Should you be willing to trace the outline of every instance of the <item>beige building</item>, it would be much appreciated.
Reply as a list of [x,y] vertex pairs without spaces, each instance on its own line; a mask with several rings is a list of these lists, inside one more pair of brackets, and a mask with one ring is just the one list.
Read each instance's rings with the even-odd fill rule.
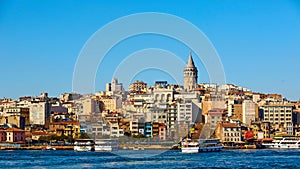
[[209,98],[202,101],[202,113],[204,116],[207,115],[210,110],[217,109],[225,109],[226,107],[226,103],[224,99],[215,99]]
[[268,105],[265,105],[261,107],[263,111],[263,118],[265,121],[269,121],[273,127],[273,128],[278,129],[281,131],[285,131],[288,134],[293,134],[293,123],[292,119],[293,105],[283,104],[272,104]]
[[166,140],[167,138],[167,126],[164,124],[159,124],[159,139],[162,140]]
[[0,108],[4,110],[7,108],[11,107],[15,107],[16,105],[16,101],[8,98],[3,98],[5,99],[1,99],[0,102]]
[[243,105],[241,104],[234,104],[232,105],[233,119],[234,119],[238,120],[242,122],[243,122]]
[[145,83],[141,81],[137,81],[139,80],[135,81],[134,83],[130,84],[129,88],[129,92],[137,92],[146,91],[147,89],[147,83]]
[[0,124],[6,124],[15,125],[19,128],[20,128],[24,129],[25,127],[25,117],[18,115],[7,115],[5,116],[0,116]]
[[230,143],[236,143],[241,141],[241,127],[237,125],[239,124],[233,123],[220,123],[221,131],[220,135],[217,137],[221,138],[222,143],[223,142]]
[[[270,122],[252,122],[250,128],[251,128],[253,132],[253,136],[255,139],[270,138]],[[263,138],[260,138],[261,137]]]
[[115,96],[103,96],[105,97],[101,97],[100,100],[104,105],[104,106],[103,110],[106,111],[108,110],[112,112],[112,111],[116,111],[122,108],[122,101],[121,97]]
[[60,101],[65,102],[67,102],[79,99],[81,97],[83,97],[79,94],[75,93],[63,93],[65,94],[61,94],[60,97]]
[[11,108],[7,108],[6,111],[6,115],[9,116],[20,116],[25,118],[25,125],[30,124],[29,113],[29,108],[13,107],[9,107]]
[[92,113],[99,113],[101,112],[100,107],[100,102],[99,100],[94,97],[96,96],[90,95],[86,95],[86,96],[81,98],[77,100],[75,100],[74,105],[74,110],[77,115],[90,115]]
[[63,122],[54,122],[50,123],[49,130],[50,130],[55,132],[57,136],[65,135],[66,136],[71,136],[75,139],[79,137],[80,135],[80,123],[76,121],[68,122],[70,121],[65,121]]

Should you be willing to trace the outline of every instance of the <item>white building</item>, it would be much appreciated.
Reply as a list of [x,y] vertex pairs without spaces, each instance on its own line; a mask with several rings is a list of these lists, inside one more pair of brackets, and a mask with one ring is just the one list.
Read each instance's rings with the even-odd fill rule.
[[191,124],[196,122],[197,123],[202,122],[202,109],[199,95],[195,93],[178,93],[180,94],[175,94],[175,100],[177,100],[177,121],[180,122],[185,121],[190,123]]
[[106,92],[112,91],[113,92],[121,92],[125,89],[123,89],[123,85],[122,83],[118,83],[118,79],[117,78],[113,78],[111,83],[107,83],[106,86]]
[[46,102],[33,102],[29,104],[29,114],[30,124],[43,125],[48,125],[50,121],[50,110],[51,106],[50,103]]
[[246,124],[250,125],[252,120],[253,121],[255,120],[255,116],[257,109],[257,105],[251,100],[244,100],[242,104],[243,121],[241,121],[245,124]]
[[120,128],[118,122],[116,121],[112,122],[111,120],[110,125],[110,132],[111,130],[110,136],[113,137],[119,137],[124,136],[124,132],[123,129]]

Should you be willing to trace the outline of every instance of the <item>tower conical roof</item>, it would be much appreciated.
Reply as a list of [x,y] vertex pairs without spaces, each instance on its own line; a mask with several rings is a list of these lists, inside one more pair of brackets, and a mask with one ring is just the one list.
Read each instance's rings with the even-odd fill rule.
[[194,62],[192,57],[192,53],[190,53],[187,65],[186,66],[186,67],[191,68],[195,68]]

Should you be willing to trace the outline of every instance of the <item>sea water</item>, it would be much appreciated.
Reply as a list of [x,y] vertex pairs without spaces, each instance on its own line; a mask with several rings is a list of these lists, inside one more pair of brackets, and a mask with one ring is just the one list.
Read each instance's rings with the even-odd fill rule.
[[121,150],[116,153],[92,152],[56,151],[26,151],[28,150],[8,151],[4,150],[0,151],[0,168],[69,168],[123,168],[163,168],[167,169],[176,168],[254,168],[300,168],[300,150],[269,150],[265,149],[263,150],[224,150],[220,152],[214,152],[191,154],[182,154],[178,151],[172,150],[168,151],[144,150],[139,151],[127,150]]

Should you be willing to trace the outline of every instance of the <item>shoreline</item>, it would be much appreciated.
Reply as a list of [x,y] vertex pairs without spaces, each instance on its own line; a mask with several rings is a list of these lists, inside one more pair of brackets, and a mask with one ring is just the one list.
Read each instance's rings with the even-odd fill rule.
[[[20,147],[0,147],[0,151],[3,150],[46,150],[46,147],[48,146],[26,146],[22,147],[22,146]],[[57,150],[74,150],[74,146],[50,146],[51,148],[55,148]]]
[[[119,149],[117,150],[134,150],[134,148],[138,148],[138,150],[136,151],[143,150],[173,150],[177,151],[181,149],[172,149],[171,147],[158,145],[134,145],[119,145]],[[2,146],[1,148],[0,146],[0,151],[3,150],[37,150],[54,151],[52,150],[45,150],[47,149],[45,148],[49,146],[29,146],[13,147],[6,147]],[[236,146],[225,146],[224,145],[223,150],[229,150],[246,149],[268,149],[266,148],[248,148]],[[74,146],[50,146],[48,147],[54,148],[57,150],[74,150]]]

